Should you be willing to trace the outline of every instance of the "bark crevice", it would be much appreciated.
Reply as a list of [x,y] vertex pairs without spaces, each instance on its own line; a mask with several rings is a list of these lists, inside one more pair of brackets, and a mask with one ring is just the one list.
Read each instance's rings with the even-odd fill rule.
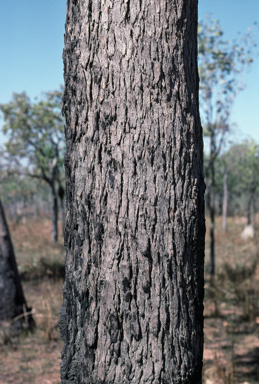
[[[62,361],[62,384],[76,382],[91,384],[102,383],[166,384],[201,383],[203,339],[203,310],[204,216],[203,197],[204,189],[202,157],[203,146],[198,104],[197,46],[195,37],[197,33],[197,2],[183,0],[156,2],[133,0],[95,2],[68,0],[64,55],[65,87],[63,101],[63,110],[66,116],[66,138],[67,144],[66,167],[67,198],[66,239],[66,285],[61,316],[61,333],[65,343]],[[82,291],[89,299],[80,297]],[[78,233],[81,240],[75,245]]]

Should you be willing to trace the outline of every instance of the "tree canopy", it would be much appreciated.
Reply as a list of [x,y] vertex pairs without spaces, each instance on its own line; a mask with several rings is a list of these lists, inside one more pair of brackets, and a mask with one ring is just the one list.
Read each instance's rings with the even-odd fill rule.
[[9,172],[43,180],[50,186],[52,197],[52,214],[53,230],[52,237],[54,242],[57,242],[58,232],[57,226],[58,212],[57,193],[63,200],[63,189],[62,184],[64,177],[64,172],[63,168],[65,147],[64,142],[64,120],[61,113],[62,89],[56,91],[45,93],[40,100],[37,99],[32,102],[25,92],[20,94],[14,93],[10,103],[0,105],[0,109],[4,116],[5,124],[2,131],[7,135],[7,141],[5,144],[5,150],[1,152]]
[[39,177],[50,183],[51,175],[50,175],[52,168],[55,168],[56,178],[60,172],[63,166],[64,154],[64,132],[63,134],[64,121],[61,112],[61,106],[62,90],[46,93],[40,101],[36,100],[32,102],[25,92],[18,94],[14,93],[11,103],[1,104],[0,108],[4,116],[5,123],[3,127],[3,132],[7,134],[6,151],[6,156],[11,164],[13,164],[27,174],[33,177]]

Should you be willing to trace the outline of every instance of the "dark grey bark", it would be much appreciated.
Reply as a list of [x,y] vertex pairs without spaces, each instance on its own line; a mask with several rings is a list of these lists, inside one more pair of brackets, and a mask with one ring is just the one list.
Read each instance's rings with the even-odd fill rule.
[[68,0],[64,55],[65,88],[62,107],[66,118],[66,218],[65,222],[66,272],[63,303],[60,313],[60,330],[65,344],[62,354],[61,375],[62,383],[151,383],[201,383],[203,344],[203,279],[205,223],[204,218],[203,145],[198,100],[197,41],[197,0],[133,1]]
[[65,195],[65,191],[61,184],[59,184],[58,195],[59,195],[61,211],[61,217],[63,232],[63,236],[64,234],[64,226],[65,214],[64,201]]
[[23,323],[27,322],[27,325],[34,326],[34,321],[31,315],[19,316],[25,313],[26,314],[32,310],[27,306],[22,287],[20,277],[18,271],[13,247],[9,231],[4,212],[3,207],[0,200],[0,321],[4,320],[9,321],[19,317],[18,320],[12,322],[12,332],[15,336],[21,332]]

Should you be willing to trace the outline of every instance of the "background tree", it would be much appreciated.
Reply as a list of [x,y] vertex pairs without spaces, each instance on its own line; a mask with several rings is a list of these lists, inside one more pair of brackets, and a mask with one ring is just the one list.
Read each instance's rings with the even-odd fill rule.
[[[233,170],[238,167],[241,159],[237,150],[236,146],[233,145],[226,151],[221,154],[215,167],[220,172],[222,177],[221,181],[222,191],[222,228],[224,232],[227,232],[227,219],[228,213],[229,191],[229,183],[230,179],[229,176],[233,178]],[[236,171],[234,174],[234,184],[232,181],[233,188],[237,190],[238,181],[236,177]],[[242,177],[239,173],[239,178]]]
[[[215,213],[222,216],[222,225],[226,223],[227,214],[232,215],[247,216],[248,223],[254,223],[255,211],[258,194],[258,158],[258,144],[252,140],[245,140],[244,142],[238,143],[229,143],[229,147],[223,151],[215,160]],[[205,154],[205,167],[209,160],[209,156]],[[223,230],[227,229],[223,226]]]
[[26,222],[27,219],[33,217],[38,218],[41,216],[50,216],[51,212],[50,207],[51,202],[49,189],[47,184],[44,181],[15,173],[13,169],[10,171],[5,167],[1,170],[0,183],[0,195],[2,198],[2,202],[5,208],[5,213],[8,219],[18,222],[17,223],[21,221]]
[[63,304],[60,315],[60,328],[65,345],[63,350],[61,371],[62,383],[183,383],[201,384],[203,341],[203,279],[205,223],[204,218],[203,144],[198,101],[197,38],[197,1],[183,0],[158,2],[122,1],[87,2],[67,1],[67,12],[64,56],[65,86],[62,106],[66,117],[66,202],[65,241],[67,254]]
[[[20,94],[13,94],[13,98],[10,103],[0,105],[0,108],[4,115],[5,123],[2,131],[8,135],[8,140],[5,145],[8,164],[13,164],[13,168],[20,173],[35,178],[41,179],[49,185],[52,197],[52,239],[55,243],[58,238],[58,190],[62,191],[62,178],[64,154],[64,135],[63,131],[64,123],[61,113],[61,105],[62,91],[53,91],[45,94],[42,100],[32,103],[25,92]],[[61,192],[60,197],[63,197]]]
[[240,75],[247,66],[252,63],[252,49],[254,45],[251,30],[238,41],[231,43],[223,39],[223,32],[219,22],[208,17],[207,22],[201,21],[198,28],[199,62],[200,89],[201,115],[204,128],[204,135],[209,139],[209,160],[205,169],[205,173],[207,184],[209,204],[210,222],[210,273],[213,278],[215,271],[215,244],[214,237],[215,215],[215,162],[222,148],[226,134],[229,130],[229,118],[234,100],[239,91],[243,89],[244,85],[241,81]]
[[[249,141],[247,140],[240,144],[237,144],[234,148],[235,151],[238,152],[240,160],[238,166],[238,176],[242,185],[242,191],[245,195],[246,199],[246,207],[247,225],[255,224],[256,208],[256,199],[258,190],[259,182],[258,173],[259,175],[259,145],[253,140]],[[251,212],[252,214],[253,220],[251,220]]]

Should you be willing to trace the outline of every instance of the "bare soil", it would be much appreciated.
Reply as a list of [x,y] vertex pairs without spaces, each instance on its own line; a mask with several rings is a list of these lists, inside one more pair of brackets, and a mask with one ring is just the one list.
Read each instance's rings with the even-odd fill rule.
[[[8,324],[0,330],[0,384],[14,383],[19,384],[33,383],[38,384],[55,384],[60,383],[60,361],[63,344],[59,334],[58,323],[59,312],[62,302],[62,292],[64,269],[65,254],[62,238],[55,246],[51,242],[51,224],[49,220],[33,220],[24,224],[8,223],[15,249],[18,268],[23,279],[22,283],[28,306],[33,308],[33,316],[37,326],[34,332],[25,332],[18,338],[12,338],[8,332]],[[60,233],[62,233],[60,225]]]

